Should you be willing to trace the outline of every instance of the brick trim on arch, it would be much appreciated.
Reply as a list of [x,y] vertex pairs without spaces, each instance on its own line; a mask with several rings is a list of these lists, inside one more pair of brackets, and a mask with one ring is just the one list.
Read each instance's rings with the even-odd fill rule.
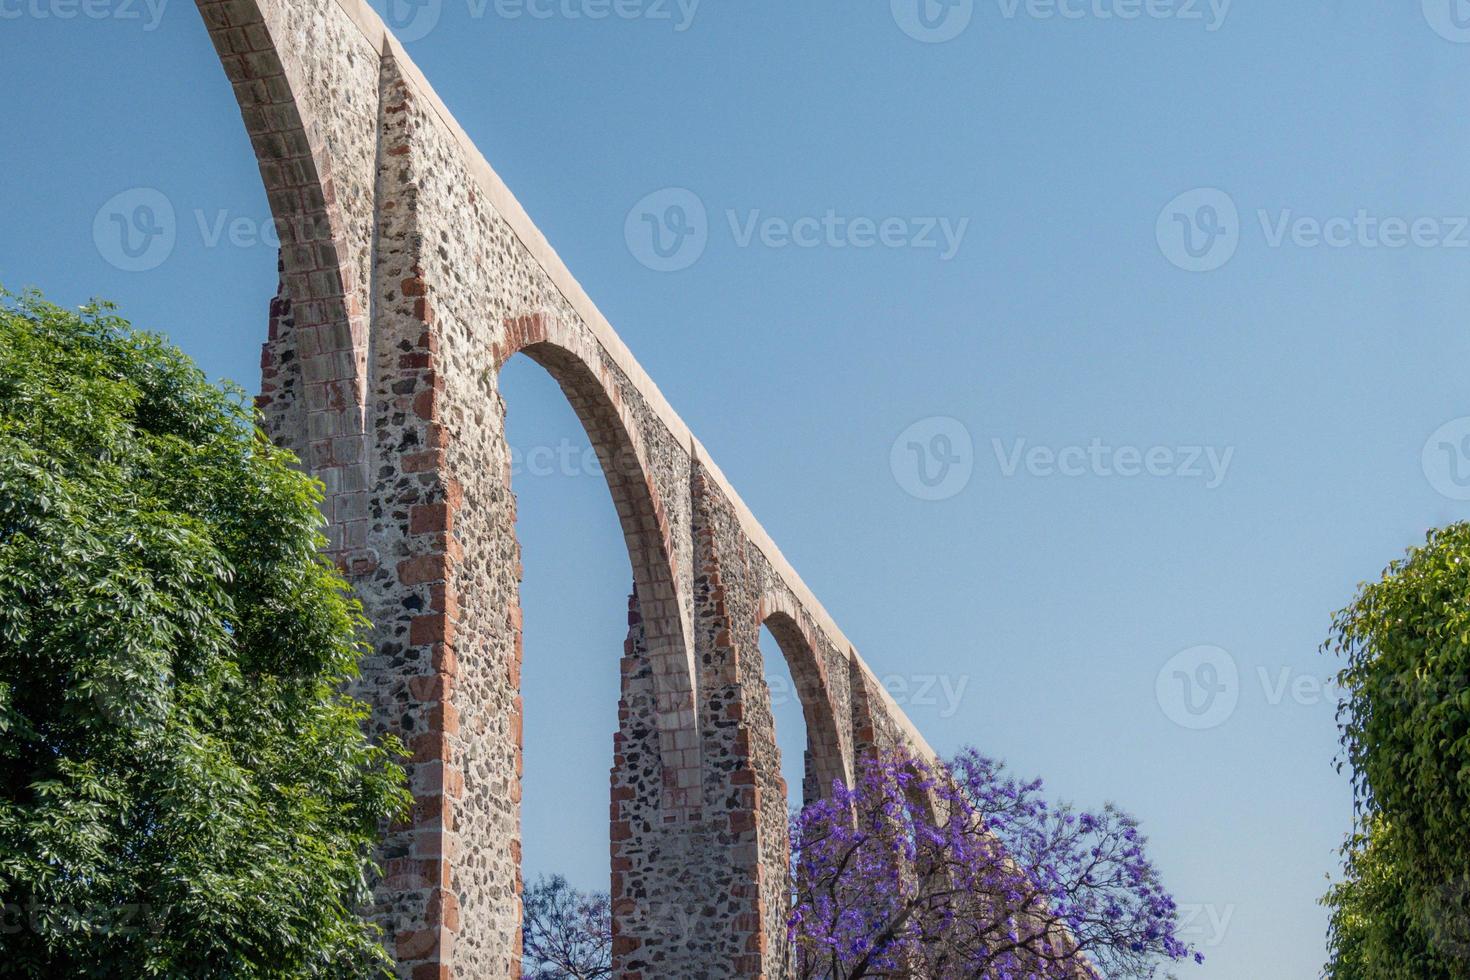
[[[234,91],[258,164],[280,240],[281,290],[272,308],[273,334],[263,349],[262,367],[266,380],[258,405],[268,413],[301,412],[303,428],[292,447],[325,486],[324,512],[328,519],[329,551],[346,565],[366,544],[366,489],[363,422],[368,323],[366,287],[350,270],[354,257],[333,176],[332,156],[324,131],[295,93],[306,90],[292,63],[282,61],[275,42],[280,26],[268,19],[277,8],[243,0],[199,0],[198,6]],[[287,360],[294,361],[292,386],[272,384]],[[278,399],[300,400],[291,406],[272,404]]]
[[697,743],[696,680],[690,643],[692,636],[680,590],[677,556],[670,521],[651,469],[638,425],[622,403],[622,386],[611,376],[598,350],[588,350],[587,336],[548,312],[506,318],[504,338],[492,352],[497,369],[516,353],[523,353],[545,369],[560,387],[582,425],[599,460],[620,521],[633,572],[643,650],[652,672],[660,745],[664,771],[663,804],[665,819],[696,821],[702,808],[702,766]]
[[818,654],[819,647],[810,629],[804,625],[801,609],[783,591],[768,591],[761,598],[758,609],[759,622],[771,632],[785,659],[801,701],[807,733],[807,766],[809,779],[814,785],[804,787],[804,791],[822,797],[829,796],[834,779],[851,786],[853,775],[850,740],[843,737],[839,701],[830,679],[827,661]]

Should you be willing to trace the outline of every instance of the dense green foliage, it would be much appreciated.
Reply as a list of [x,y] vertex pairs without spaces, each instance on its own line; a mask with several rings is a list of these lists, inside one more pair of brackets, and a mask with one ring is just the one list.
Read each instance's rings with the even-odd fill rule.
[[1337,614],[1326,649],[1346,659],[1338,678],[1345,694],[1338,714],[1346,760],[1352,771],[1362,830],[1345,847],[1347,877],[1324,900],[1333,911],[1329,976],[1337,980],[1431,980],[1470,977],[1470,525],[1460,523],[1429,533],[1426,543],[1390,565],[1380,580],[1363,586],[1351,605]]
[[320,555],[319,490],[260,435],[241,392],[214,387],[179,351],[100,309],[62,310],[33,297],[0,296],[0,905],[0,974],[39,977],[228,977],[365,976],[385,961],[378,937],[357,915],[381,821],[400,811],[407,800],[393,744],[373,745],[361,732],[365,708],[341,692],[361,653],[361,615],[337,571]]
[[1334,959],[1327,972],[1333,980],[1444,980],[1465,975],[1463,965],[1455,972],[1456,945],[1444,951],[1419,922],[1433,919],[1437,909],[1432,906],[1416,914],[1406,886],[1407,876],[1388,825],[1370,821],[1365,833],[1355,834],[1344,849],[1347,863],[1346,879],[1332,887],[1323,902],[1332,909],[1329,938]]

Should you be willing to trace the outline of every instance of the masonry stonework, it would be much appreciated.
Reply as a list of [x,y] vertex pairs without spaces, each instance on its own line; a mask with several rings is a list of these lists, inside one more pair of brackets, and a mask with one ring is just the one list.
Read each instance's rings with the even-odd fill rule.
[[610,786],[610,871],[616,972],[623,978],[780,978],[786,975],[787,805],[759,641],[761,627],[771,629],[796,683],[808,728],[805,795],[823,794],[869,753],[897,745],[926,758],[930,751],[464,133],[376,14],[359,0],[197,0],[242,112],[281,237],[279,294],[271,303],[259,401],[267,432],[323,482],[329,550],[352,580],[375,630],[356,692],[371,705],[374,730],[396,734],[407,746],[414,807],[403,823],[385,829],[373,909],[404,978],[505,978],[519,975],[521,704],[520,562],[499,369],[512,356],[529,356],[557,381],[599,456],[625,537],[633,583]]

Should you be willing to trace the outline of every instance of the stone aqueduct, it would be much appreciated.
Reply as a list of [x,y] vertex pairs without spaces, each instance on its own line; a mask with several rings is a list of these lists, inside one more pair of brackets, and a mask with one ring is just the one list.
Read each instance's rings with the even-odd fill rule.
[[555,377],[599,454],[622,526],[634,577],[611,780],[611,856],[616,974],[624,978],[779,977],[783,974],[787,801],[758,641],[763,624],[775,635],[798,687],[808,728],[807,792],[819,792],[866,753],[898,744],[923,757],[932,754],[456,122],[374,11],[359,0],[199,0],[198,5],[239,102],[282,239],[280,292],[272,304],[260,402],[271,437],[294,450],[324,485],[329,547],[360,594],[376,632],[360,685],[378,730],[396,732],[411,751],[412,815],[383,842],[374,907],[404,978],[498,978],[518,975],[521,747],[519,557],[499,369],[514,354],[528,355]]

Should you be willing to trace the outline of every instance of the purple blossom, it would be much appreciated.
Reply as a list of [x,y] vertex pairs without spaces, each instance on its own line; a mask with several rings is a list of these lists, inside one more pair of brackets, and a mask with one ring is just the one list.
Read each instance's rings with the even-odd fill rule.
[[938,980],[963,977],[996,980],[1155,977],[1166,962],[1203,958],[1177,937],[1178,912],[1147,858],[1135,820],[1110,805],[1095,813],[1050,806],[1041,796],[1041,781],[1018,782],[999,764],[968,749],[946,766],[893,756],[867,763],[853,788],[836,782],[829,797],[807,806],[793,820],[792,911],[788,924],[797,977],[838,980],[919,975]]

